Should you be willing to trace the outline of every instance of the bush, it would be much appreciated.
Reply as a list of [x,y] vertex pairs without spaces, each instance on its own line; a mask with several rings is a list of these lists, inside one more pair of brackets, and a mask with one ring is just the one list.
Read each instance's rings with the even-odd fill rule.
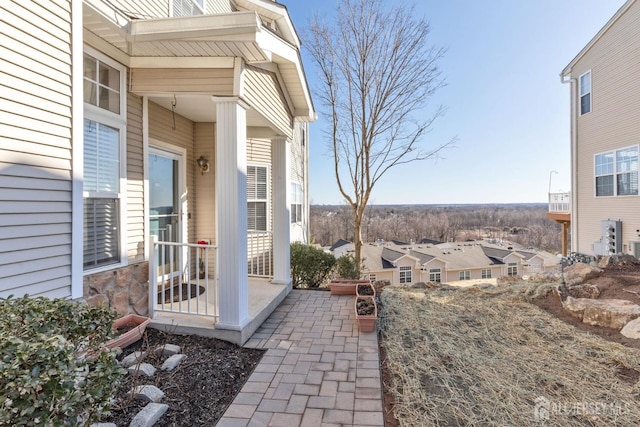
[[337,259],[337,273],[339,278],[346,279],[360,279],[360,270],[356,267],[355,258],[350,254],[346,254]]
[[116,314],[106,307],[91,307],[60,299],[52,300],[45,298],[9,298],[0,300],[0,425],[23,426],[72,426],[89,424],[98,419],[104,413],[115,393],[123,371],[115,359],[114,351],[105,349],[103,345],[112,335],[111,326]]
[[306,287],[313,288],[319,287],[327,278],[333,269],[336,263],[335,257],[315,247],[296,242],[291,244],[291,274],[294,288]]

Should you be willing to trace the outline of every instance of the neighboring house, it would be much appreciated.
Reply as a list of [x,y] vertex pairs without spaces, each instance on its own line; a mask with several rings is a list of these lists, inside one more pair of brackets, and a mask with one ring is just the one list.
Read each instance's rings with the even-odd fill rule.
[[[364,244],[362,251],[364,270],[362,275],[372,281],[387,280],[395,284],[406,284],[420,282],[450,282],[483,279],[495,279],[505,276],[522,276],[542,272],[557,272],[559,265],[559,258],[542,251],[538,252],[524,251],[510,247],[505,249],[484,241],[473,242],[456,242],[432,244],[426,243],[396,245],[392,242]],[[352,244],[347,242],[338,246],[336,250],[345,253],[342,249],[352,247]]]
[[572,181],[570,222],[571,226],[571,251],[593,255],[620,253],[640,256],[640,198],[638,182],[638,164],[640,133],[640,1],[628,0],[595,36],[561,72],[562,81],[571,85],[571,161]]
[[[0,5],[2,48],[0,72],[0,298],[11,294],[86,299],[92,304],[106,303],[121,312],[147,313],[166,323],[189,324],[196,316],[178,321],[175,312],[203,315],[209,332],[242,344],[290,290],[289,240],[308,241],[308,123],[316,118],[300,56],[300,41],[284,5],[265,0],[60,0],[4,1]],[[172,285],[196,281],[206,292],[199,306],[154,302],[165,292],[173,299]]]

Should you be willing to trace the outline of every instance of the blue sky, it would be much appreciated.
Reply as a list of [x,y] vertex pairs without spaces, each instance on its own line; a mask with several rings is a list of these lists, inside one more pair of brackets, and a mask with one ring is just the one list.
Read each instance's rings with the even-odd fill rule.
[[[551,192],[570,191],[569,123],[569,86],[560,83],[559,73],[591,39],[625,1],[618,0],[421,0],[416,2],[416,10],[430,21],[432,44],[448,49],[439,65],[447,84],[433,99],[433,105],[446,105],[446,115],[435,122],[432,132],[427,135],[426,144],[441,144],[457,136],[458,142],[443,154],[443,158],[400,166],[388,173],[375,187],[371,204],[429,204],[546,202],[551,179]],[[310,128],[310,198],[312,204],[342,204],[343,200],[335,184],[330,151],[321,131],[328,123],[321,116]],[[315,11],[330,17],[338,1],[279,0],[286,5],[298,30],[302,31]],[[303,59],[310,85],[317,88],[316,69],[303,47]],[[389,4],[399,0],[384,0]]]

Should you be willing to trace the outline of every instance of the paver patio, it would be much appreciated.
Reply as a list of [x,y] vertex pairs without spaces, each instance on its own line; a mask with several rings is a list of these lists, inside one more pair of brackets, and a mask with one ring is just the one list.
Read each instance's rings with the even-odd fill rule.
[[375,333],[358,333],[354,310],[354,296],[331,296],[329,292],[293,290],[245,345],[268,350],[238,395],[218,423],[217,427],[298,426],[349,426],[353,425],[384,426],[377,337]]

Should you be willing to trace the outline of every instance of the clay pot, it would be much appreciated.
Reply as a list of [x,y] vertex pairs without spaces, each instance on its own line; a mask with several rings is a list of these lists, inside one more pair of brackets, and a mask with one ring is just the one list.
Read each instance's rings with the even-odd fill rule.
[[130,325],[134,326],[131,329],[121,334],[117,337],[108,341],[105,345],[109,348],[113,348],[117,347],[124,348],[139,340],[142,336],[147,326],[151,319],[149,317],[132,314],[128,314],[114,321],[113,330]]

